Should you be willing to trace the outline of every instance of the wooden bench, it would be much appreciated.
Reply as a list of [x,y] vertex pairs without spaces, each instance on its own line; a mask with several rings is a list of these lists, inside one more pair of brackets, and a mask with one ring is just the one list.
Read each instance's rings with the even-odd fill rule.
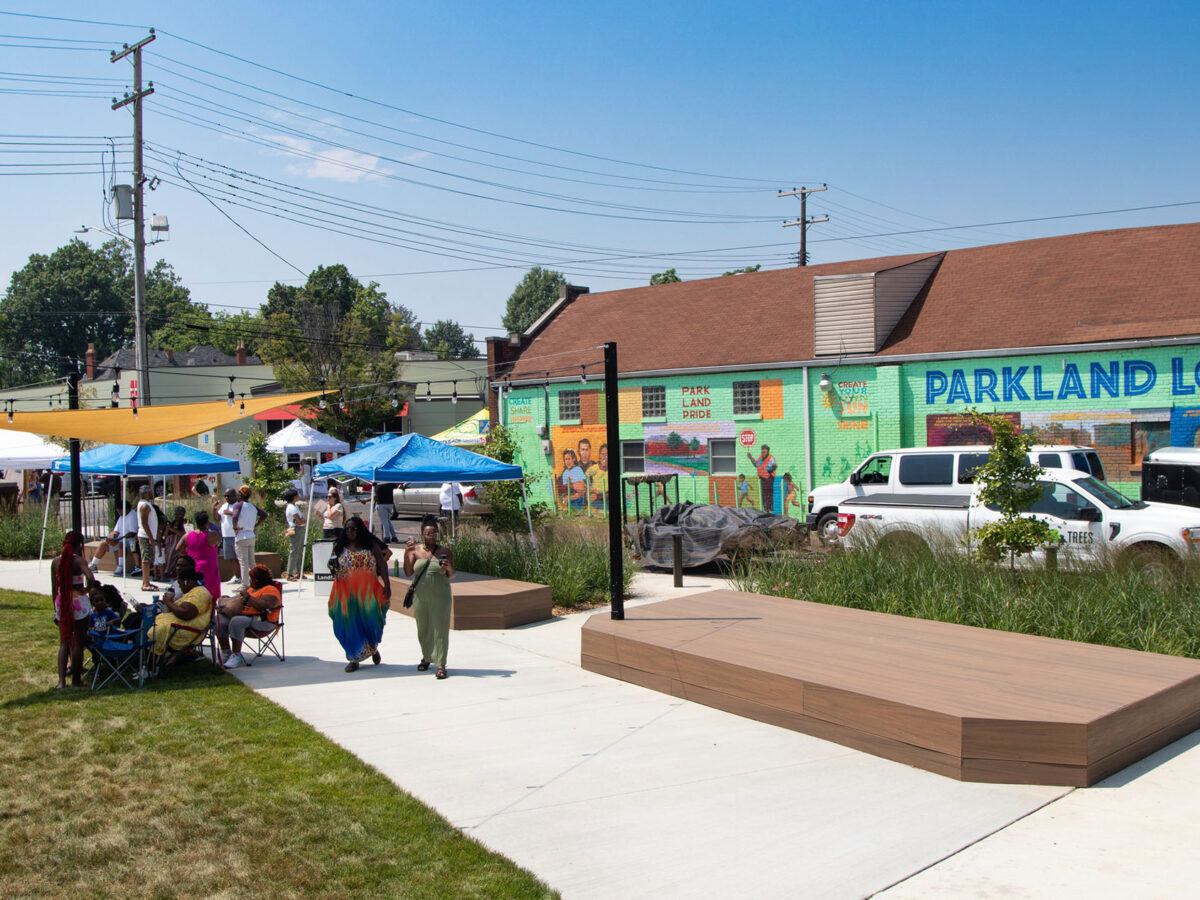
[[1200,660],[977,628],[755,594],[718,590],[627,609],[625,621],[613,621],[608,612],[591,616],[582,629],[581,663],[585,669],[723,710],[801,732],[964,781],[1089,786],[1200,727]]
[[[553,600],[549,586],[460,572],[451,582],[453,597],[450,628],[454,630],[504,629],[553,618]],[[411,616],[414,610],[403,608],[402,601],[410,579],[392,576],[392,611]]]

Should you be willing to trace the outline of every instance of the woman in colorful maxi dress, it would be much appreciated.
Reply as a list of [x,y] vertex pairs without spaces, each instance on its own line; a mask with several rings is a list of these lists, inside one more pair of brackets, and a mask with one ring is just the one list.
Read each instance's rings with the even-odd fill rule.
[[360,517],[354,516],[348,520],[333,546],[330,568],[335,575],[328,606],[335,635],[342,646],[348,661],[344,671],[352,672],[358,669],[360,662],[368,657],[377,665],[382,661],[378,646],[381,640],[391,596],[391,586],[381,542],[371,534]]
[[452,549],[439,545],[437,519],[428,515],[422,523],[422,543],[418,545],[410,539],[406,544],[404,560],[404,574],[415,579],[420,574],[414,593],[414,615],[422,656],[418,671],[426,671],[432,663],[437,665],[436,677],[444,680],[447,676],[446,666],[452,603],[452,594],[449,582],[456,572]]

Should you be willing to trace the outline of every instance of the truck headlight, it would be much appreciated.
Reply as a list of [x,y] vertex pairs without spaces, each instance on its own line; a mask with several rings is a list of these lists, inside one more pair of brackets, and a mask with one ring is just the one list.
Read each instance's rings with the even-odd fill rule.
[[1183,529],[1182,534],[1185,542],[1192,546],[1200,544],[1200,527],[1191,527]]

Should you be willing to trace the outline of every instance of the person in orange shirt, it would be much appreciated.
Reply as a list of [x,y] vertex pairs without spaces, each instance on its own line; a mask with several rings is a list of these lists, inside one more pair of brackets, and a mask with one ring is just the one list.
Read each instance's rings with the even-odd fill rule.
[[755,459],[748,450],[747,457],[755,468],[760,480],[760,485],[762,509],[767,512],[774,512],[774,473],[777,467],[776,462],[770,452],[769,445],[762,444],[759,457]]

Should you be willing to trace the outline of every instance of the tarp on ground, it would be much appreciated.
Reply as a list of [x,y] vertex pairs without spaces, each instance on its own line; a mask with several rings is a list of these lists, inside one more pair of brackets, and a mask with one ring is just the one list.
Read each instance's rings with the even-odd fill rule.
[[626,529],[640,556],[652,565],[671,568],[674,558],[673,535],[681,535],[683,565],[688,567],[702,565],[723,554],[731,556],[736,552],[760,552],[807,540],[807,526],[798,520],[747,507],[735,508],[710,505],[694,505],[688,502],[661,507],[647,520],[627,524]]
[[346,453],[350,450],[348,443],[314,429],[298,418],[287,426],[269,437],[266,446],[270,452],[280,454],[323,453]]
[[159,445],[189,437],[278,406],[301,401],[320,394],[316,391],[260,397],[248,397],[229,406],[226,399],[210,402],[140,407],[136,413],[129,407],[29,412],[17,409],[10,423],[0,416],[0,431],[22,431],[40,435],[62,437],[106,443],[145,446]]
[[431,438],[442,442],[458,446],[481,445],[487,441],[490,430],[490,418],[488,408],[483,408],[467,419],[450,428],[436,434]]
[[413,433],[390,441],[385,441],[315,467],[314,477],[332,477],[345,474],[369,482],[476,482],[521,480],[524,475],[520,466],[502,462]]
[[[87,475],[152,476],[194,475],[238,472],[240,467],[238,462],[176,442],[156,446],[140,446],[111,444],[98,447],[80,454],[80,473]],[[61,458],[53,463],[54,472],[70,472],[70,460]]]
[[47,441],[37,434],[25,432],[0,432],[0,469],[9,469],[16,470],[49,468],[57,460],[67,455],[63,448]]

